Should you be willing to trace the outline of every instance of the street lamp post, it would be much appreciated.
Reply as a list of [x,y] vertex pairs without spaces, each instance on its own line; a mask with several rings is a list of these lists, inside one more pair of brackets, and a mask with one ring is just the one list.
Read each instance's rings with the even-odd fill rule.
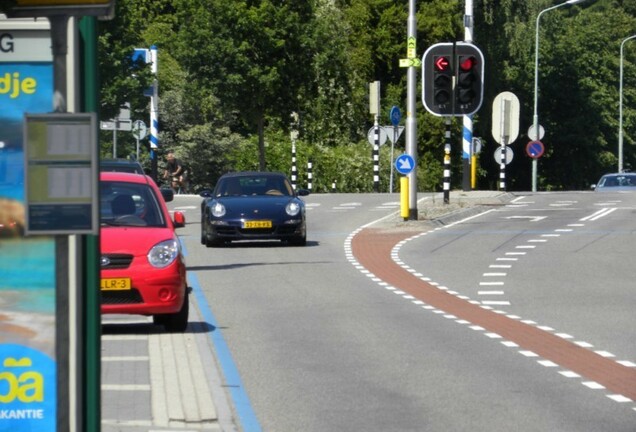
[[[533,126],[533,130],[537,140],[539,137],[538,101],[538,76],[539,42],[539,24],[540,18],[545,12],[564,6],[578,3],[585,0],[569,0],[565,2],[548,8],[541,11],[538,15],[536,19],[535,46],[535,68],[534,75],[535,73],[534,86],[534,103]],[[537,192],[537,166],[538,162],[537,158],[533,158],[532,167],[532,191]]]
[[619,90],[619,123],[618,146],[618,172],[623,172],[623,54],[624,44],[628,41],[632,39],[636,38],[636,34],[626,38],[621,42],[620,49],[620,67]]

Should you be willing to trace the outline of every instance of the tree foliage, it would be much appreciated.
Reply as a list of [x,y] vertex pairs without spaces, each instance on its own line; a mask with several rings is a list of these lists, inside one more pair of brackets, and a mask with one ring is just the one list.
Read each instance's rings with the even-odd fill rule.
[[[373,123],[368,104],[368,83],[381,81],[381,124],[388,124],[388,113],[393,104],[403,108],[406,100],[406,70],[399,67],[399,59],[405,57],[408,2],[389,0],[117,0],[116,19],[102,24],[100,34],[103,118],[111,118],[124,102],[129,102],[137,119],[147,115],[148,100],[142,93],[152,80],[148,65],[132,64],[130,54],[134,48],[155,45],[159,48],[160,148],[172,150],[192,165],[194,187],[211,186],[224,171],[244,169],[268,169],[291,173],[290,113],[300,113],[297,158],[301,181],[306,181],[306,163],[311,159],[314,166],[314,190],[329,191],[335,182],[337,191],[373,191],[373,163],[366,133]],[[619,54],[621,41],[636,33],[636,6],[629,0],[596,0],[560,7],[541,16],[540,27],[538,114],[545,131],[546,154],[539,160],[539,184],[542,189],[585,189],[603,173],[617,169]],[[508,190],[529,190],[531,177],[531,159],[525,155],[526,132],[533,120],[535,27],[538,13],[556,4],[551,0],[475,0],[473,41],[485,54],[486,70],[484,103],[473,119],[473,134],[483,138],[478,188],[495,188],[499,168],[492,155],[497,145],[491,135],[492,101],[502,90],[514,92],[521,99],[520,136],[514,144],[515,158],[506,171]],[[464,5],[462,1],[430,0],[417,2],[417,56],[434,43],[464,40]],[[441,189],[445,120],[429,115],[417,98],[418,189],[437,190]],[[624,167],[636,167],[636,40],[625,45],[623,106]],[[452,121],[453,187],[461,186],[461,117]],[[388,190],[391,162],[388,145],[382,147],[380,162],[382,190]],[[130,138],[122,138],[122,149],[132,148]],[[110,147],[110,135],[102,136],[105,150]],[[402,152],[402,140],[396,144],[396,152]]]

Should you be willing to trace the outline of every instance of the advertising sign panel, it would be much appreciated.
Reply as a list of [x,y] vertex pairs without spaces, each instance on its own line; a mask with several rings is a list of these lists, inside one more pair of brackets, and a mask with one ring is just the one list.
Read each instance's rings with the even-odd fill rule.
[[[24,23],[0,19],[0,126],[0,298],[0,431],[34,430],[47,432],[56,430],[55,286],[55,239],[49,236],[25,237],[24,157],[23,120],[25,113],[44,113],[53,110],[53,67],[48,29],[26,30],[19,28]],[[46,54],[45,46],[49,46],[49,55]]]

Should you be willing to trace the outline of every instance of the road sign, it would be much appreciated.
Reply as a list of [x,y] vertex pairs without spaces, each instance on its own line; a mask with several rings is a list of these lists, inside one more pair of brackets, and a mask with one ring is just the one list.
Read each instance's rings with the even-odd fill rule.
[[390,119],[393,126],[398,126],[400,122],[401,118],[401,112],[398,106],[393,106],[390,111]]
[[526,146],[526,151],[527,155],[534,159],[536,159],[542,156],[545,150],[543,143],[540,141],[530,141]]
[[505,139],[505,144],[509,144],[513,142],[517,139],[519,132],[519,119],[520,105],[518,97],[510,92],[502,92],[496,96],[493,102],[492,121],[492,134],[497,143],[502,144]]
[[396,143],[399,138],[403,132],[405,128],[404,126],[398,126],[396,127],[388,126],[383,127],[387,135],[388,139],[391,143]]
[[[379,143],[377,144],[381,145],[379,146],[384,145],[387,139],[387,134],[386,130],[382,127],[378,125],[379,133]],[[369,129],[368,134],[368,141],[372,146],[376,144],[375,141],[375,126]]]
[[146,124],[142,121],[140,120],[136,120],[133,124],[132,129],[132,133],[135,138],[139,140],[140,140],[146,137],[148,132]]
[[[506,162],[505,160],[506,165],[511,163],[513,159],[514,155],[514,153],[511,147],[507,146],[506,147]],[[494,158],[497,163],[501,163],[501,160],[502,146],[500,146],[495,150],[494,154]]]
[[395,168],[400,174],[407,175],[414,169],[415,163],[413,157],[407,154],[401,154],[395,161]]
[[399,62],[399,67],[420,67],[421,65],[421,60],[416,58],[409,58],[405,59],[400,59]]
[[533,141],[537,141],[543,139],[545,132],[543,126],[539,125],[539,132],[538,137],[535,130],[534,125],[533,125],[529,127],[528,132],[528,137]]
[[100,129],[105,130],[112,130],[116,131],[118,130],[125,131],[132,131],[132,121],[130,120],[115,119],[110,121],[100,121]]

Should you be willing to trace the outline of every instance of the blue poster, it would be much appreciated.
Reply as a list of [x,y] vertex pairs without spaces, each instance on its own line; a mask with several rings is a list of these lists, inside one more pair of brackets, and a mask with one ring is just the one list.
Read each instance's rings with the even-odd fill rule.
[[4,63],[0,61],[0,425],[0,431],[56,431],[55,302],[55,243],[52,237],[24,237],[25,210],[24,195],[23,113],[46,113],[52,111],[53,89],[53,66],[51,62],[14,62]]

